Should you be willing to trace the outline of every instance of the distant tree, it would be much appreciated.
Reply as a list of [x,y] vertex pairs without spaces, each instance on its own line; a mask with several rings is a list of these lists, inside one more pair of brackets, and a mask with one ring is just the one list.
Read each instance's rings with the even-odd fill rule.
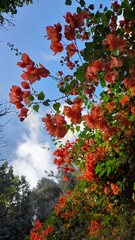
[[11,20],[13,19],[8,19],[10,18],[6,15],[9,14],[10,14],[10,17],[15,16],[13,15],[17,14],[17,8],[19,7],[23,7],[25,3],[27,5],[34,2],[32,1],[34,0],[1,0],[0,3],[0,26],[2,27],[6,27],[4,26],[8,23],[10,25],[14,25],[13,21]]
[[29,186],[24,176],[23,175],[20,179],[19,177],[14,175],[12,166],[9,166],[8,163],[5,163],[0,166],[0,239],[5,240],[23,240],[25,237],[29,232],[32,225],[33,216],[32,211],[30,205],[30,191]]
[[59,170],[57,176],[58,181],[58,185],[61,190],[62,194],[66,193],[68,189],[69,190],[73,190],[76,185],[78,182],[77,178],[76,177],[76,173],[73,174],[72,172],[72,174],[69,172],[65,174],[63,171]]
[[58,185],[57,183],[50,179],[44,178],[42,178],[38,183],[36,188],[33,189],[31,195],[31,202],[33,209],[35,217],[36,218],[40,220],[42,222],[46,220],[54,208],[55,204],[56,204],[61,192],[61,190]]
[[9,103],[8,103],[2,98],[0,98],[0,117],[5,116],[8,112],[9,114],[10,108],[11,110]]

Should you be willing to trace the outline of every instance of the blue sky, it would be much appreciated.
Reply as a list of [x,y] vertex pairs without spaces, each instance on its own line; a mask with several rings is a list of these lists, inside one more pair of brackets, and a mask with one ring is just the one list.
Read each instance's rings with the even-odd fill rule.
[[[20,85],[20,76],[22,73],[22,69],[15,64],[20,60],[20,56],[16,56],[14,51],[11,51],[6,42],[14,43],[14,47],[19,49],[20,52],[29,54],[30,58],[37,63],[41,63],[48,69],[49,69],[52,75],[56,73],[59,69],[59,56],[54,57],[52,52],[49,48],[50,42],[45,37],[45,30],[46,26],[55,24],[59,22],[64,24],[64,20],[63,16],[70,10],[73,14],[78,4],[73,0],[73,7],[64,5],[65,0],[34,0],[34,4],[19,9],[17,14],[13,20],[16,26],[14,27],[7,27],[8,30],[1,31],[0,38],[0,51],[1,55],[0,60],[0,93],[2,98],[9,100],[8,96],[11,85]],[[40,120],[41,114],[47,109],[44,109],[40,114],[32,113],[29,119],[22,123],[19,120],[16,113],[10,114],[6,118],[0,120],[1,121],[6,121],[7,119],[11,119],[6,126],[3,131],[5,137],[8,141],[8,147],[1,149],[1,152],[6,159],[15,167],[15,173],[21,175],[21,174],[25,175],[30,182],[31,186],[35,186],[37,180],[44,176],[44,170],[53,169],[52,162],[53,161],[52,152],[53,151],[51,141],[47,133],[43,130],[43,126]],[[34,84],[40,90],[45,90],[47,97],[56,98],[59,96],[57,91],[56,84],[49,79],[42,79],[40,84]],[[51,150],[43,149],[42,146],[51,147]],[[106,0],[102,2],[102,5],[105,1],[108,5],[111,2]],[[100,6],[100,1],[96,1],[96,5]],[[86,1],[90,4],[94,3],[94,1]],[[66,138],[71,137],[70,133]]]

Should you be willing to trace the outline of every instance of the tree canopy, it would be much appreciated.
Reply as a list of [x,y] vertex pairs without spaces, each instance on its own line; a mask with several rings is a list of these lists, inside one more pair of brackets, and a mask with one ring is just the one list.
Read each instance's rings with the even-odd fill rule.
[[34,0],[1,0],[0,3],[0,26],[3,27],[7,22],[10,25],[14,25],[11,19],[8,19],[10,18],[6,15],[4,14],[10,14],[12,16],[16,14],[17,14],[17,10],[19,7],[23,7],[25,3],[27,5],[34,2],[32,1]]
[[36,187],[30,190],[29,185],[24,176],[20,176],[14,175],[14,171],[12,166],[5,162],[0,167],[0,187],[1,185],[0,192],[0,239],[6,240],[10,239],[15,240],[24,240],[29,233],[35,220],[37,219],[43,222],[47,219],[52,212],[62,192],[59,186],[59,184],[50,179],[44,177],[38,182]]
[[36,188],[33,189],[31,193],[31,204],[34,214],[36,217],[36,219],[41,220],[39,221],[44,222],[49,216],[54,208],[55,205],[60,195],[61,191],[61,190],[56,182],[47,178],[42,178],[38,183],[36,187]]
[[[22,122],[28,115],[31,108],[37,112],[42,105],[46,110],[49,106],[52,110],[47,113],[42,119],[45,128],[52,137],[56,145],[59,139],[63,138],[70,129],[74,135],[77,131],[77,138],[73,141],[68,141],[64,144],[59,145],[54,152],[54,164],[65,173],[65,180],[71,181],[67,173],[76,173],[78,182],[72,190],[69,190],[60,197],[52,215],[45,223],[36,222],[30,234],[30,240],[43,239],[68,239],[113,240],[134,239],[135,219],[135,156],[134,152],[135,136],[135,18],[134,14],[135,10],[135,6],[134,1],[128,0],[122,0],[121,2],[113,1],[110,8],[104,7],[101,3],[96,11],[93,4],[88,4],[83,0],[77,0],[78,6],[74,15],[68,11],[65,15],[65,25],[63,26],[59,22],[53,26],[46,26],[46,34],[47,38],[50,42],[50,48],[55,55],[61,53],[63,58],[60,60],[61,66],[56,75],[52,76],[49,70],[41,64],[37,65],[26,53],[22,54],[21,61],[16,64],[23,69],[20,86],[13,85],[10,91],[10,100],[16,107],[20,111],[18,116]],[[46,99],[44,91],[38,92],[33,87],[36,81],[40,82],[42,78],[49,78],[55,80],[61,96],[57,99]],[[64,73],[62,66],[68,67],[69,73]],[[72,0],[66,0],[66,5],[72,5]]]
[[29,233],[30,229],[32,226],[33,218],[33,214],[32,209],[30,203],[30,191],[28,183],[24,177],[19,178],[19,177],[14,175],[12,166],[10,166],[5,161],[0,167],[0,239],[7,240],[11,239],[14,240],[23,240]]

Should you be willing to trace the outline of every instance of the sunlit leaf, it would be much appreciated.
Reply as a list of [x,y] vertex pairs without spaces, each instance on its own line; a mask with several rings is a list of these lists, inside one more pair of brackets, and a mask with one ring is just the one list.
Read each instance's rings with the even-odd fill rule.
[[38,100],[44,100],[45,96],[45,95],[42,90],[38,95]]
[[55,103],[54,102],[53,107],[56,112],[59,112],[60,104],[59,102]]
[[34,111],[38,112],[39,108],[39,104],[37,104],[33,106]]
[[65,3],[67,5],[71,5],[72,4],[72,0],[66,0]]

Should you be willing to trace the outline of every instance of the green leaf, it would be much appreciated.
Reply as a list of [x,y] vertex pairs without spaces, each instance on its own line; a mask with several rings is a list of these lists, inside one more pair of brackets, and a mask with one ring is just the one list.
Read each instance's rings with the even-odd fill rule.
[[80,130],[80,126],[76,126],[76,131],[79,132]]
[[80,4],[82,8],[83,7],[85,6],[85,1],[84,0],[80,0]]
[[88,8],[92,10],[94,10],[94,4],[90,4]]
[[77,82],[76,80],[72,80],[70,83],[70,88],[72,89],[76,86]]
[[43,105],[47,106],[51,105],[49,104],[50,100],[48,99],[44,101],[43,104]]
[[66,102],[70,105],[74,104],[73,103],[70,99],[67,99]]
[[104,9],[104,12],[106,12],[108,8],[106,6]]
[[99,177],[103,176],[106,171],[105,168],[105,163],[104,162],[99,164],[98,164],[95,169],[95,173],[99,175],[97,176],[101,176]]
[[65,87],[61,92],[63,91],[63,93],[68,93],[71,89],[70,85],[68,84],[67,83]]
[[33,101],[34,99],[33,95],[30,94],[29,97],[29,101]]
[[67,5],[71,5],[72,4],[72,0],[66,0],[65,3]]
[[106,87],[106,81],[105,83],[104,79],[100,79],[100,83],[103,88]]
[[45,96],[45,93],[44,95],[43,91],[39,93],[38,96],[38,100],[44,100]]
[[77,12],[78,14],[82,12],[82,9],[79,7],[77,7]]
[[56,112],[59,112],[60,103],[58,102],[54,104],[53,103],[53,107]]
[[33,108],[37,113],[39,109],[39,104],[37,104],[33,106]]
[[83,65],[77,68],[75,74],[74,72],[74,76],[78,79],[76,80],[80,80],[82,82],[86,81],[85,80],[85,73],[88,66],[88,64],[84,63]]
[[110,174],[112,170],[110,166],[107,168],[107,175],[109,175]]
[[108,102],[109,96],[108,97],[108,92],[107,91],[103,91],[100,93],[100,97],[102,101],[103,100],[106,102]]

